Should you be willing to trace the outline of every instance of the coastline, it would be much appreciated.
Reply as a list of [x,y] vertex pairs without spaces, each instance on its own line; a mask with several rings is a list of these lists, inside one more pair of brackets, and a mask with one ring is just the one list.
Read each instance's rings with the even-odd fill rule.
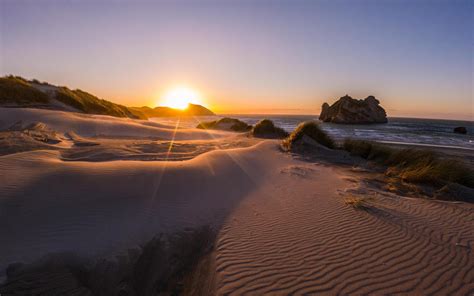
[[[10,265],[10,281],[0,288],[1,292],[20,283],[14,275],[31,277],[30,287],[35,290],[35,283],[59,289],[67,288],[94,291],[95,286],[79,280],[74,273],[54,272],[63,280],[39,278],[38,270],[49,271],[50,265],[41,265],[43,255],[72,253],[87,260],[87,266],[106,262],[120,262],[125,254],[163,235],[174,235],[186,230],[209,226],[215,233],[210,250],[198,263],[199,278],[208,282],[204,294],[270,293],[275,294],[301,293],[358,294],[413,293],[466,293],[474,288],[474,258],[470,256],[474,241],[472,216],[474,204],[462,202],[440,201],[406,195],[385,188],[379,171],[363,160],[349,156],[346,152],[321,149],[311,158],[281,151],[280,140],[244,139],[247,146],[241,145],[242,137],[234,133],[183,128],[127,119],[80,115],[90,126],[72,138],[64,136],[77,120],[75,114],[26,110],[22,115],[23,122],[42,120],[48,123],[47,128],[36,132],[56,131],[61,143],[48,145],[64,145],[60,149],[51,151],[48,147],[0,156],[0,169],[5,172],[0,178],[0,233],[9,238],[0,248],[0,261],[3,279]],[[126,141],[148,141],[146,146],[173,154],[174,144],[200,152],[187,159],[175,161],[112,160],[103,157],[137,152],[129,147],[120,148]],[[73,161],[65,159],[62,153],[76,146],[88,157]],[[366,200],[363,211],[347,204],[347,198]],[[114,140],[103,136],[112,121],[121,127],[112,129]],[[68,257],[56,255],[58,264],[70,264]],[[216,146],[210,150],[199,150],[206,142]],[[5,127],[19,120],[18,116],[12,116]],[[235,146],[222,147],[221,143],[240,143]],[[453,278],[448,282],[437,281],[439,277]],[[23,262],[22,267],[14,268],[14,262]],[[152,277],[143,276],[144,281],[153,281]],[[163,140],[167,145],[152,146]]]

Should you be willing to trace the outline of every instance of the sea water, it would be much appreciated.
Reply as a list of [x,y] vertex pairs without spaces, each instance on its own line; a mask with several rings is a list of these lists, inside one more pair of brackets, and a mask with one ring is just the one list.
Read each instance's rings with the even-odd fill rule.
[[[264,118],[272,120],[275,124],[289,132],[293,131],[299,123],[306,121],[313,120],[320,123],[322,128],[326,131],[336,140],[341,141],[347,138],[360,139],[391,143],[448,147],[459,148],[474,150],[474,121],[468,121],[449,120],[433,119],[403,118],[390,117],[387,124],[351,125],[319,122],[317,115],[244,115],[234,114],[225,116],[239,119],[249,124],[254,124]],[[189,128],[194,127],[201,121],[215,120],[222,116],[206,116],[208,117],[176,118],[155,118],[154,120],[175,126],[179,122],[179,127]],[[466,135],[453,133],[453,129],[459,126],[465,126],[468,132]]]

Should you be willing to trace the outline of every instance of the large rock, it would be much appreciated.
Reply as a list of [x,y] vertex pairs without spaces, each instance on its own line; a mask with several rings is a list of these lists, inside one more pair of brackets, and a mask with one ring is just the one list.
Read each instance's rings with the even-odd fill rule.
[[462,126],[460,127],[455,127],[453,130],[454,133],[465,134],[467,134],[467,130],[466,127],[462,127]]
[[322,110],[319,119],[325,122],[341,123],[346,124],[359,124],[382,123],[387,123],[386,111],[380,106],[380,102],[373,96],[370,96],[363,100],[358,100],[346,95],[330,106],[327,102],[322,105]]
[[196,128],[203,129],[212,129],[229,131],[242,132],[246,132],[251,130],[252,126],[244,122],[234,118],[230,118],[226,117],[218,120],[207,122],[202,122],[198,124]]

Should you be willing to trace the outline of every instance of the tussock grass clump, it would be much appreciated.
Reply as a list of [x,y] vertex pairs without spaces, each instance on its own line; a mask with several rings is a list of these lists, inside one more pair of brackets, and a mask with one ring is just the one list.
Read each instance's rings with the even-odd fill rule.
[[226,130],[238,132],[246,132],[251,130],[252,126],[244,122],[237,119],[225,117],[218,120],[206,122],[202,122],[198,124],[196,128],[201,129],[211,129]]
[[433,185],[441,186],[449,182],[457,183],[469,187],[474,188],[474,172],[458,161],[447,159],[442,159],[436,156],[434,152],[427,150],[423,150],[410,148],[406,149],[396,149],[372,142],[348,139],[344,143],[343,148],[353,154],[369,160],[372,160],[379,164],[388,166],[386,173],[387,175],[400,177],[404,181],[416,183],[425,183]]
[[307,137],[316,142],[328,148],[333,149],[336,147],[334,140],[324,131],[320,128],[319,124],[313,121],[309,121],[299,124],[298,126],[289,136],[283,143],[283,147],[288,150],[292,150],[296,145],[301,144],[305,137]]
[[289,136],[288,132],[287,132],[281,128],[274,125],[273,121],[272,121],[268,119],[264,119],[260,121],[254,126],[252,130],[252,134],[254,137],[267,138],[285,138]]
[[46,104],[50,101],[46,94],[35,88],[27,81],[23,78],[9,75],[5,77],[0,78],[0,103],[3,104],[33,105],[36,104]]
[[344,203],[349,206],[351,206],[356,209],[363,210],[369,209],[368,208],[368,202],[369,202],[373,199],[371,198],[367,198],[354,196],[344,197]]

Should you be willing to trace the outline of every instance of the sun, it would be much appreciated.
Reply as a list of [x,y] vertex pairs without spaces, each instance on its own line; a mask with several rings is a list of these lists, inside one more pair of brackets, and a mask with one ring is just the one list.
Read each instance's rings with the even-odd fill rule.
[[160,105],[177,109],[183,110],[187,108],[189,104],[200,104],[199,96],[198,92],[197,92],[190,88],[182,86],[176,87],[165,93],[162,100]]

